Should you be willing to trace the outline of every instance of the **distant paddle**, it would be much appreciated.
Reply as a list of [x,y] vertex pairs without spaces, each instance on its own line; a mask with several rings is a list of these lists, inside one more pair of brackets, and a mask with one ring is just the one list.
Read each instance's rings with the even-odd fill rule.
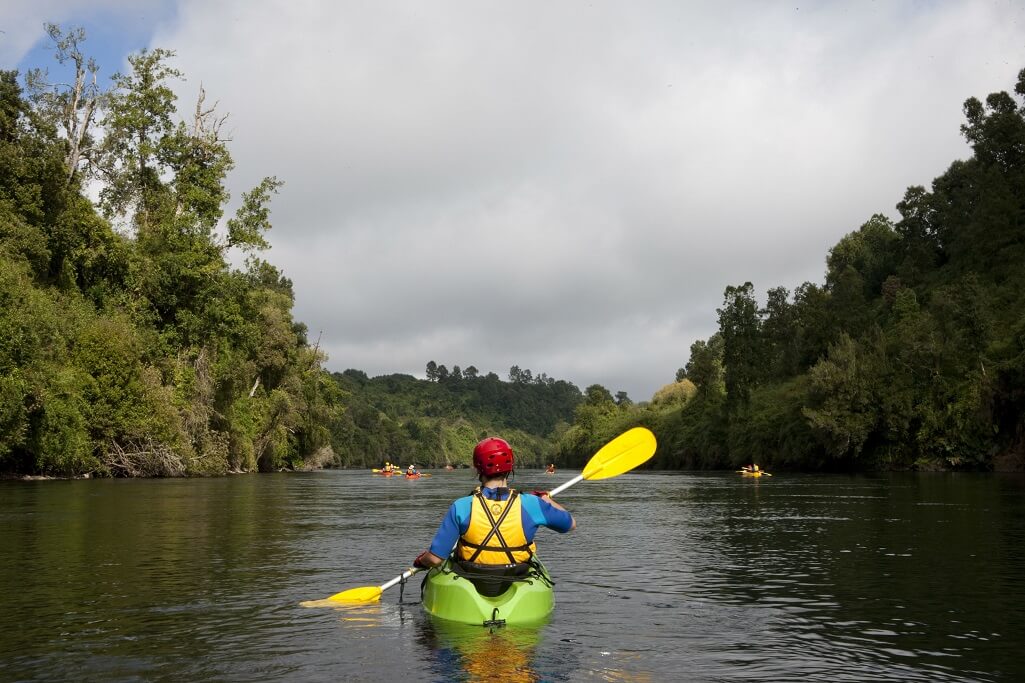
[[[548,495],[553,496],[584,480],[599,480],[615,477],[634,469],[648,460],[654,455],[657,445],[654,434],[644,427],[636,427],[625,432],[603,446],[589,461],[581,474],[550,491]],[[378,601],[385,590],[409,578],[421,570],[417,568],[410,568],[398,576],[379,586],[367,586],[349,589],[331,596],[325,600],[303,602],[302,606],[321,606],[332,602],[356,604]]]

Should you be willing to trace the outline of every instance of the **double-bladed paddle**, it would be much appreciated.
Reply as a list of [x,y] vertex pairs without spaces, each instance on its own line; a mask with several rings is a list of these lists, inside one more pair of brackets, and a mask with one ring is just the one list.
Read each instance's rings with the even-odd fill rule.
[[[625,432],[603,446],[590,460],[580,474],[550,491],[548,495],[553,496],[583,480],[599,480],[619,476],[641,465],[652,457],[656,449],[656,439],[652,432],[642,427],[635,427]],[[355,588],[340,592],[328,598],[329,601],[349,603],[363,603],[376,602],[384,591],[409,578],[421,570],[417,568],[410,568],[398,576],[379,586],[368,586]]]

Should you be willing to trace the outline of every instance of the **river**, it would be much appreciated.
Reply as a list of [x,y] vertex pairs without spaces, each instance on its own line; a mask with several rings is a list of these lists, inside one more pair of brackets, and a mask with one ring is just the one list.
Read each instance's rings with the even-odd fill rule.
[[[192,480],[4,481],[0,488],[0,678],[6,681],[460,681],[1017,681],[1025,678],[1025,476],[927,473],[860,476],[784,474],[750,480],[733,473],[633,473],[610,480],[579,483],[559,498],[577,517],[579,529],[567,536],[541,530],[538,551],[556,580],[556,609],[548,623],[534,628],[454,629],[432,621],[419,606],[419,578],[385,593],[379,605],[310,609],[299,604],[356,586],[380,584],[399,574],[428,543],[450,501],[475,483],[464,469],[410,481],[350,471],[254,475]],[[551,488],[572,475],[518,474],[514,486]]]

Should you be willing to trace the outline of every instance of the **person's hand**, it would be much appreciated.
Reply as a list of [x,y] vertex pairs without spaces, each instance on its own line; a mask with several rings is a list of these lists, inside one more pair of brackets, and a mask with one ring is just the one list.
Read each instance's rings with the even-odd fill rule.
[[543,498],[548,496],[549,495],[548,491],[544,490],[535,490],[531,493],[539,498]]
[[413,563],[413,567],[421,569],[430,569],[431,565],[426,563],[425,559],[429,552],[430,551],[424,551],[416,557]]

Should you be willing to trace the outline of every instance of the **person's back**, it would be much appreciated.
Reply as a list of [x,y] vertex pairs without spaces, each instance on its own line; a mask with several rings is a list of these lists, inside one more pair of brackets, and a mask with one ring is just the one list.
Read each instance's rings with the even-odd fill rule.
[[438,566],[450,555],[459,572],[473,580],[482,594],[498,594],[507,587],[511,577],[521,576],[527,572],[536,549],[533,540],[537,529],[543,526],[565,533],[575,528],[575,521],[570,513],[550,498],[546,492],[522,493],[508,487],[508,477],[513,472],[514,458],[511,447],[503,439],[489,438],[480,442],[474,450],[473,461],[481,484],[472,494],[460,498],[452,503],[428,550],[417,557],[413,566],[424,568]]

